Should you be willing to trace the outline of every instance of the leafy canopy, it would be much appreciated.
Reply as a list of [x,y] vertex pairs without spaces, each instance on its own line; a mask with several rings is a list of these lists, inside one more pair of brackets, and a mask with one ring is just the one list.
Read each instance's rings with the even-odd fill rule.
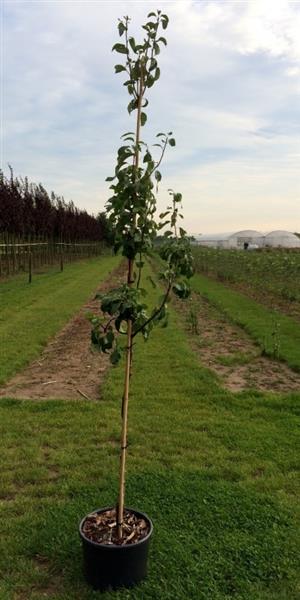
[[[146,109],[149,103],[145,95],[146,91],[155,85],[160,77],[158,59],[161,49],[167,45],[167,39],[160,34],[161,29],[167,30],[169,20],[167,15],[159,11],[148,13],[147,21],[142,27],[144,34],[143,41],[138,43],[129,33],[130,18],[126,16],[119,20],[118,31],[124,43],[116,43],[111,49],[122,56],[123,62],[115,65],[115,72],[125,75],[124,85],[127,89],[130,99],[127,108],[129,115],[133,112],[136,116],[136,130],[127,132],[121,136],[122,144],[118,150],[114,174],[106,178],[113,193],[105,206],[115,234],[115,252],[120,251],[128,260],[128,272],[127,283],[101,297],[101,308],[105,317],[92,317],[92,341],[95,347],[104,352],[109,352],[112,363],[116,364],[121,356],[120,335],[127,335],[129,320],[132,325],[131,339],[140,332],[146,340],[155,324],[167,325],[167,303],[171,290],[181,298],[187,298],[190,292],[188,281],[193,272],[191,248],[185,231],[177,223],[183,216],[180,211],[182,202],[182,194],[169,190],[171,201],[165,212],[156,217],[157,205],[156,196],[162,177],[160,167],[167,147],[174,147],[176,143],[172,131],[157,134],[155,143],[150,147],[141,137],[140,133],[147,121]],[[147,293],[141,285],[145,257],[151,252],[156,237],[162,230],[164,240],[159,252],[166,266],[160,275],[165,284],[165,293],[159,298],[155,307],[149,307],[146,302]]]

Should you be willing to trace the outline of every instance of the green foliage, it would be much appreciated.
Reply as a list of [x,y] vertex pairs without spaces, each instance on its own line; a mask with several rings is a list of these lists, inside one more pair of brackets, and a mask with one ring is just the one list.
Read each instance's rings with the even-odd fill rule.
[[104,242],[109,246],[112,247],[114,246],[114,242],[115,236],[114,229],[112,224],[109,220],[105,212],[100,212],[97,216],[97,220],[101,227],[102,234]]
[[297,249],[266,249],[250,252],[241,251],[234,249],[217,249],[201,247],[194,247],[193,251],[196,271],[200,273],[209,274],[226,283],[242,286],[247,290],[269,298],[270,302],[276,305],[279,301],[290,302],[297,308],[300,304],[300,254]]
[[[147,22],[142,26],[144,38],[139,44],[129,33],[129,16],[119,20],[118,30],[125,43],[115,43],[112,50],[124,57],[124,64],[115,64],[115,73],[124,73],[126,86],[130,99],[127,108],[129,115],[136,112],[136,133],[128,131],[121,136],[122,144],[118,150],[114,174],[106,178],[113,193],[106,205],[109,220],[114,232],[114,249],[128,259],[128,271],[127,284],[111,291],[101,299],[101,308],[104,314],[104,319],[92,317],[92,342],[99,351],[111,353],[111,360],[115,364],[121,356],[119,344],[119,334],[127,334],[128,328],[125,323],[132,322],[132,340],[139,332],[147,340],[151,330],[155,324],[167,325],[166,303],[172,290],[182,299],[187,298],[191,292],[187,281],[193,274],[193,259],[189,241],[184,230],[176,224],[182,216],[179,211],[182,200],[182,195],[169,190],[173,201],[162,216],[156,217],[156,194],[163,175],[159,168],[167,147],[174,147],[176,143],[172,131],[157,134],[157,142],[153,144],[154,150],[140,137],[140,130],[147,122],[147,114],[144,109],[148,106],[148,100],[145,96],[146,91],[158,81],[160,74],[158,59],[161,48],[167,45],[166,37],[160,36],[159,31],[168,27],[169,18],[160,11],[148,13]],[[152,308],[145,301],[146,292],[141,286],[145,257],[152,249],[157,233],[168,226],[161,251],[161,256],[165,262],[165,267],[161,275],[166,287],[165,293]]]

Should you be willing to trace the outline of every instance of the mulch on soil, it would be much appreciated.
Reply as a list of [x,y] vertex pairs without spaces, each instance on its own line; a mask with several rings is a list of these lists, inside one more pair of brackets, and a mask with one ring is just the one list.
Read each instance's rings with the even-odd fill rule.
[[110,509],[100,513],[93,513],[86,518],[83,525],[82,530],[86,537],[96,543],[108,545],[130,545],[139,542],[147,536],[150,530],[149,524],[146,520],[127,510],[124,511],[122,527],[122,539],[118,538],[116,509]]

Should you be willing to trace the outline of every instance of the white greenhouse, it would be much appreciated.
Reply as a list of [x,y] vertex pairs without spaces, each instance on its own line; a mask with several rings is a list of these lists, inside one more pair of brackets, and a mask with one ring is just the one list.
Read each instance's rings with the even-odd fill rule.
[[244,230],[234,233],[206,234],[195,234],[193,244],[212,248],[237,249],[245,249],[272,248],[300,248],[300,238],[293,233],[286,231],[273,231],[269,233],[264,233],[254,230]]
[[242,230],[231,235],[228,240],[228,248],[234,248],[243,249],[250,246],[261,247],[263,246],[263,242],[264,238],[263,234],[257,231],[253,230]]
[[208,234],[206,235],[196,234],[193,236],[195,241],[193,243],[197,245],[214,248],[228,248],[228,240],[231,234],[226,234]]
[[264,247],[271,247],[294,248],[300,248],[300,238],[293,233],[286,231],[277,230],[279,231],[273,231],[267,234],[264,238]]

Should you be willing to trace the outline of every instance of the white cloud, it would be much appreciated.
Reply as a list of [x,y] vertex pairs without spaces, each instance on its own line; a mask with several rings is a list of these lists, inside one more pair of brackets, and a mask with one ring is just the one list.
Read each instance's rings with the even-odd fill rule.
[[[222,219],[228,221],[226,228],[232,230],[238,218],[239,226],[262,228],[255,220],[267,217],[280,228],[287,228],[298,220],[300,230],[299,195],[299,141],[300,5],[286,0],[251,0],[243,2],[204,1],[162,2],[162,9],[169,14],[168,46],[161,54],[161,81],[149,93],[150,105],[149,122],[143,134],[150,140],[157,130],[173,129],[178,143],[175,150],[170,151],[165,163],[166,187],[177,187],[185,193],[187,222],[189,227],[209,231],[219,230]],[[91,211],[102,209],[108,193],[105,177],[112,172],[120,134],[133,126],[126,112],[127,99],[121,76],[113,76],[113,66],[118,60],[111,47],[117,39],[117,19],[126,13],[132,15],[133,33],[137,32],[148,11],[154,7],[152,2],[62,2],[5,2],[4,71],[5,84],[4,127],[5,141],[3,163],[11,162],[17,173],[29,176]],[[279,197],[284,203],[285,210],[280,210]],[[261,212],[262,197],[267,208]]]

